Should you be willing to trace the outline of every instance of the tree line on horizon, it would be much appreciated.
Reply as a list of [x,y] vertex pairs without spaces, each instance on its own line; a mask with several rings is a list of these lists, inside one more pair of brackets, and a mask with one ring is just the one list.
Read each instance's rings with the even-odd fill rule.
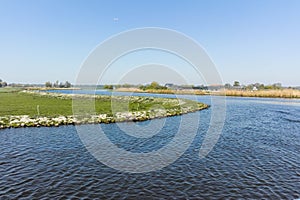
[[70,82],[66,81],[65,83],[61,82],[60,82],[57,80],[56,82],[52,83],[49,81],[48,80],[45,84],[45,87],[50,88],[70,88],[72,86]]
[[[224,88],[226,89],[241,90],[269,90],[292,89],[300,89],[300,87],[284,87],[281,83],[277,83],[271,84],[266,85],[262,83],[255,83],[246,85],[242,84],[238,81],[234,81],[232,84],[228,83],[221,85],[206,86],[204,85],[178,85],[170,83],[165,83],[167,84],[162,85],[155,81],[151,82],[152,83],[141,85],[143,84],[127,84],[129,83],[121,84],[113,84],[99,85],[95,86],[99,89],[101,88],[106,89],[110,89],[110,90],[118,88],[138,88],[142,90],[148,90],[155,89],[153,90],[176,89],[184,89],[207,90],[216,90]],[[69,88],[73,86],[69,81],[61,82],[57,81],[53,82],[48,81],[43,85],[48,88]],[[42,87],[43,84],[28,84],[8,83],[0,78],[0,88],[9,86],[12,87],[38,87],[36,86]]]
[[225,89],[246,90],[276,90],[288,88],[291,89],[298,89],[300,88],[284,87],[283,87],[281,83],[277,83],[271,84],[266,85],[261,83],[256,83],[245,85],[242,84],[238,81],[234,81],[233,84],[227,83],[223,85],[217,85],[209,86],[201,85],[197,86],[193,85],[177,85],[170,83],[164,84],[166,85],[160,85],[158,82],[154,81],[149,84],[142,85],[140,84],[135,85],[133,84],[118,84],[114,85],[112,84],[108,84],[103,86],[104,89],[109,89],[111,90],[117,88],[138,88],[142,90],[149,90],[154,89],[158,90],[169,89],[190,89],[207,90],[214,89],[212,90],[225,88]]
[[159,82],[154,81],[150,84],[145,85],[137,84],[139,85],[130,84],[124,83],[126,84],[119,84],[115,85],[109,84],[103,86],[104,89],[108,89],[111,90],[115,88],[138,88],[142,90],[155,89],[169,89],[165,86],[163,86],[158,83]]
[[238,81],[234,81],[234,83],[232,85],[228,83],[227,83],[224,85],[225,89],[238,89],[251,90],[255,89],[256,90],[275,90],[282,89],[284,88],[281,83],[276,83],[267,85],[260,83],[256,83],[245,85],[240,84],[240,82]]

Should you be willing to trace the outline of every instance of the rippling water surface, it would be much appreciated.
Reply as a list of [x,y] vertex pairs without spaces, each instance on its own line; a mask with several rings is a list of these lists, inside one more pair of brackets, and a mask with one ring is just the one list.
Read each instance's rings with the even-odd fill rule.
[[[196,136],[188,150],[174,163],[158,171],[139,174],[121,172],[108,167],[95,159],[86,149],[79,138],[75,126],[66,126],[47,128],[25,128],[0,130],[0,199],[14,199],[22,197],[26,199],[63,199],[67,198],[108,199],[168,199],[173,198],[182,199],[186,198],[195,199],[238,199],[242,198],[253,199],[295,199],[300,197],[300,100],[295,100],[252,98],[227,98],[227,111],[226,120],[222,134],[218,142],[208,156],[203,159],[199,159],[199,150],[209,125],[211,109],[201,111],[199,128]],[[160,132],[151,138],[135,139],[123,133],[116,124],[101,125],[102,129],[110,132],[109,139],[120,147],[133,152],[149,152],[164,146],[173,138],[180,121],[180,117],[172,117],[167,119],[165,125]],[[209,97],[199,97],[200,101],[209,103]],[[143,122],[138,125],[145,126],[150,122]],[[125,125],[129,127],[133,125],[129,123]],[[84,125],[88,127],[99,125]],[[193,118],[193,113],[188,115]]]

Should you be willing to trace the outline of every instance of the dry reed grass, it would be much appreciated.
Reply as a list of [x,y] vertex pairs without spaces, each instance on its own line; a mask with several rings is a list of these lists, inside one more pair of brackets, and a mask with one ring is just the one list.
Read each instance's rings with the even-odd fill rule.
[[136,92],[149,93],[170,94],[181,94],[202,95],[224,95],[229,96],[250,97],[257,97],[278,98],[300,98],[300,90],[293,89],[269,90],[260,90],[256,91],[246,90],[225,90],[210,92],[198,90],[171,90],[167,89],[159,90],[144,90],[146,91],[136,88],[119,88],[115,90],[117,91],[128,92]]
[[225,90],[225,92],[222,92],[221,95],[232,96],[251,97],[260,97],[279,98],[300,98],[300,90],[290,89],[282,89],[280,90],[264,90],[252,91],[246,90],[248,91],[242,90]]

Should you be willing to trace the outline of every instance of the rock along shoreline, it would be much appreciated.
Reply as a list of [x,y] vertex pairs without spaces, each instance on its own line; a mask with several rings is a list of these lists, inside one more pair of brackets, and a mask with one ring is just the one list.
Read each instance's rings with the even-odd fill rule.
[[[6,116],[0,116],[0,129],[12,128],[33,127],[57,127],[63,125],[72,125],[91,124],[110,123],[129,122],[133,122],[144,121],[159,118],[176,116],[198,111],[209,108],[209,105],[204,104],[199,102],[195,102],[196,106],[181,106],[190,100],[180,99],[169,99],[167,98],[163,101],[167,102],[174,101],[180,101],[180,108],[163,109],[151,109],[144,111],[134,111],[118,112],[111,114],[82,115],[80,116],[72,115],[66,116],[60,115],[55,117],[39,116],[20,115]],[[22,91],[30,94],[45,96],[45,95],[58,98],[73,98],[74,96],[77,98],[109,98],[106,96],[94,95],[72,94],[50,93],[44,92]],[[132,97],[122,96],[116,96],[112,98],[122,99],[128,101],[128,98],[134,98],[134,100],[142,102],[143,100],[147,100],[163,99],[163,98],[131,96]]]

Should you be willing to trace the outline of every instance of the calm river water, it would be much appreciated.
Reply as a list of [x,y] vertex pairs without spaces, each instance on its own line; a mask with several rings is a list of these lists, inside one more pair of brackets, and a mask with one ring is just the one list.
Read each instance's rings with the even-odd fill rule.
[[[106,166],[94,158],[86,149],[79,138],[75,126],[66,126],[46,128],[24,128],[0,130],[0,199],[15,199],[19,198],[32,199],[171,199],[300,199],[300,100],[226,97],[226,119],[222,133],[213,150],[203,159],[199,159],[199,149],[203,140],[209,124],[211,109],[200,111],[201,118],[197,135],[188,149],[177,161],[161,170],[138,174],[121,172]],[[133,140],[122,133],[116,124],[101,124],[102,129],[107,130],[111,133],[110,139],[124,149],[135,151],[152,151],[168,143],[174,135],[180,121],[180,116],[167,118],[165,125],[157,135],[150,138],[138,139]],[[210,96],[200,96],[199,101],[210,103]],[[141,122],[140,125],[146,124],[150,122]],[[100,125],[83,125],[89,127]],[[196,113],[190,113],[191,118]],[[131,126],[131,122],[126,125]]]

